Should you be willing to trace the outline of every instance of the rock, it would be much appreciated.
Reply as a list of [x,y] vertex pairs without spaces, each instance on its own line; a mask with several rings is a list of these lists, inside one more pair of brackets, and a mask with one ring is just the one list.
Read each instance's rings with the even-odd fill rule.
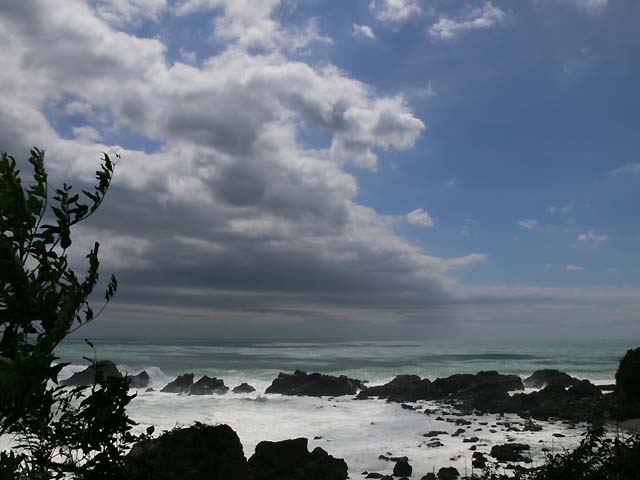
[[614,384],[602,384],[600,385],[595,385],[603,392],[611,392],[616,390],[616,385]]
[[423,476],[421,480],[437,480],[437,478],[435,474],[431,472]]
[[188,391],[192,387],[193,383],[194,374],[184,374],[179,376],[173,381],[166,385],[161,391],[165,393],[183,393]]
[[233,388],[232,392],[235,393],[251,393],[256,391],[256,389],[252,386],[247,383],[241,383],[241,384]]
[[582,380],[572,386],[567,390],[567,394],[572,397],[579,398],[597,398],[602,397],[602,393],[600,389],[587,380]]
[[201,395],[222,394],[226,393],[229,389],[224,383],[223,379],[212,378],[205,375],[202,377],[190,387],[188,393],[190,395]]
[[472,458],[472,464],[473,468],[476,468],[483,469],[486,467],[487,463],[487,459],[483,453],[477,451],[473,453]]
[[248,462],[250,480],[347,480],[348,472],[347,464],[343,460],[335,458],[319,447],[309,452],[307,446],[308,442],[305,437],[277,442],[262,441],[256,447],[255,452]]
[[297,370],[292,374],[280,373],[279,375],[266,390],[266,394],[276,393],[294,396],[334,396],[353,395],[364,386],[363,382],[359,380],[349,378],[343,375],[339,377],[317,373],[308,374],[302,371]]
[[482,371],[474,375],[470,374],[458,374],[443,378],[436,379],[433,383],[434,390],[439,390],[443,397],[449,396],[456,398],[487,393],[499,393],[519,390],[523,390],[524,386],[520,377],[516,375],[503,375],[495,371]]
[[99,361],[88,367],[83,371],[74,373],[71,377],[60,382],[64,386],[90,386],[95,384],[97,374],[101,374],[103,379],[116,378],[122,378],[121,374],[117,369],[114,363],[108,360]]
[[524,451],[528,451],[530,447],[528,445],[516,443],[510,443],[508,444],[496,445],[491,448],[490,455],[495,458],[500,462],[529,462],[530,459],[520,454]]
[[542,388],[549,385],[558,385],[564,387],[569,387],[579,382],[579,380],[561,371],[553,369],[541,369],[543,370],[538,370],[524,380],[525,387],[530,388]]
[[383,475],[377,472],[370,472],[372,473],[368,473],[365,478],[370,479],[379,479],[383,478]]
[[618,393],[622,396],[624,401],[631,402],[640,402],[640,348],[628,350],[621,360],[615,376]]
[[444,467],[439,469],[437,476],[438,480],[454,480],[458,479],[460,475],[458,471],[455,467]]
[[135,445],[125,459],[126,478],[131,480],[164,479],[199,480],[221,479],[248,480],[248,467],[242,446],[236,433],[227,425],[210,426],[197,423],[191,427],[178,429],[167,432],[155,439],[146,440]]
[[445,445],[441,442],[437,440],[434,440],[430,442],[425,445],[429,448],[439,448],[444,446]]
[[137,375],[128,377],[129,383],[130,388],[147,388],[150,381],[150,377],[146,371],[143,371]]
[[149,393],[150,392],[155,392],[155,389],[150,387],[146,389],[145,392]]
[[561,433],[554,433],[551,435],[557,438],[565,438],[565,435]]
[[430,392],[431,382],[427,379],[422,379],[416,375],[399,375],[386,384],[382,385],[365,388],[358,394],[357,399],[366,399],[372,397],[384,398],[399,402],[414,402],[418,400],[423,400],[430,399]]
[[475,443],[479,441],[480,440],[479,437],[474,436],[472,437],[471,437],[463,439],[463,443]]
[[401,477],[404,476],[412,476],[413,469],[409,462],[405,460],[406,461],[399,461],[394,465],[393,472],[393,476]]
[[535,432],[542,431],[543,427],[538,424],[537,424],[531,420],[528,420],[525,424],[523,428],[523,431],[528,431]]
[[444,431],[440,431],[434,430],[433,431],[429,431],[429,432],[422,435],[424,437],[435,437],[441,435],[448,435],[448,432]]

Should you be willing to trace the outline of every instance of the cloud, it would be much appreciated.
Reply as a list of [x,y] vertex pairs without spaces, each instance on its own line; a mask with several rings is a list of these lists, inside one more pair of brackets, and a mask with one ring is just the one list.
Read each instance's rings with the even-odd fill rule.
[[628,163],[623,166],[613,170],[609,174],[617,176],[620,175],[627,175],[640,174],[640,162],[636,163]]
[[97,0],[94,2],[96,14],[101,18],[114,25],[127,25],[136,24],[144,20],[159,21],[161,15],[167,8],[167,0]]
[[502,23],[506,20],[507,16],[503,10],[488,1],[483,6],[470,9],[454,18],[441,15],[436,23],[432,24],[428,30],[431,36],[449,41],[465,31],[490,28]]
[[584,269],[582,266],[570,264],[568,264],[564,267],[566,271],[575,272],[583,271]]
[[598,13],[604,9],[608,4],[608,0],[567,0],[574,4],[578,8],[586,12],[591,13]]
[[525,219],[527,220],[522,220],[517,222],[517,225],[523,228],[528,230],[532,230],[538,227],[538,221],[534,219]]
[[402,23],[417,15],[420,15],[422,12],[420,7],[419,0],[373,0],[370,4],[370,8],[378,20],[387,23]]
[[578,243],[581,244],[588,245],[597,246],[609,240],[611,238],[605,234],[598,234],[591,230],[587,232],[579,234],[577,238]]
[[369,26],[365,25],[361,25],[354,23],[353,24],[353,35],[359,37],[363,37],[371,39],[376,39],[375,35],[373,31]]
[[316,19],[311,19],[299,27],[284,29],[280,23],[273,18],[272,13],[282,4],[281,0],[182,0],[177,2],[174,10],[178,16],[187,16],[200,13],[204,11],[218,13],[213,20],[213,34],[218,40],[234,42],[235,46],[244,49],[255,47],[270,49],[276,48],[294,51],[303,49],[313,42],[321,42],[330,43],[332,39],[319,33]]
[[570,212],[573,208],[573,206],[571,205],[553,206],[548,207],[547,211],[550,213],[554,214],[559,213],[566,213]]
[[421,208],[409,212],[406,216],[409,223],[415,226],[424,227],[434,227],[435,223],[431,216],[430,216],[428,212]]
[[[217,31],[223,47],[207,57],[200,54],[196,65],[170,60],[162,38],[144,38],[120,30],[95,7],[81,1],[26,0],[17,4],[0,3],[0,35],[8,49],[0,76],[0,146],[19,156],[31,145],[45,146],[52,184],[64,179],[80,187],[91,177],[101,151],[122,154],[110,198],[73,245],[81,251],[94,240],[108,239],[101,250],[105,268],[115,269],[122,285],[117,315],[133,315],[143,325],[163,307],[167,322],[183,321],[194,330],[210,321],[226,333],[237,327],[215,324],[218,317],[243,319],[239,330],[269,333],[279,318],[299,322],[313,332],[313,320],[356,322],[359,317],[384,322],[417,312],[426,313],[449,301],[459,284],[450,273],[486,260],[485,254],[471,252],[455,258],[438,257],[395,234],[397,221],[357,202],[358,184],[351,167],[376,168],[378,151],[410,149],[426,128],[401,95],[385,96],[331,64],[307,64],[281,43],[293,34],[302,45],[307,37],[304,30],[286,31],[271,15],[279,2],[255,2],[244,12],[232,2],[187,1],[163,11],[162,15],[188,15],[208,7],[223,30]],[[144,150],[108,142],[106,138],[143,138]],[[302,139],[308,130],[327,135],[325,144],[309,146]],[[68,121],[75,135],[62,135],[54,126]],[[417,214],[425,224],[428,213]],[[257,52],[248,46],[262,44]]]

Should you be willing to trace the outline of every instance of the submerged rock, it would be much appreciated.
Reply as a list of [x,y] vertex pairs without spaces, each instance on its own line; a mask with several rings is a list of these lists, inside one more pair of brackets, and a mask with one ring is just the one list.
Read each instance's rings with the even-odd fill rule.
[[175,479],[188,480],[202,480],[221,479],[248,480],[248,467],[241,443],[236,433],[227,425],[212,426],[200,424],[196,424],[190,427],[168,431],[156,439],[146,440],[135,445],[126,458],[127,478],[131,480],[171,480]]
[[581,381],[563,372],[553,369],[541,369],[543,370],[538,370],[524,380],[525,387],[530,388],[542,388],[549,385],[558,385],[564,387],[569,387]]
[[146,371],[143,371],[137,375],[128,377],[129,383],[130,388],[144,388],[148,387],[150,381],[150,377]]
[[193,383],[194,374],[184,374],[179,376],[173,381],[166,385],[161,391],[165,393],[183,393],[188,391],[192,387]]
[[336,396],[351,395],[356,394],[358,390],[363,388],[364,384],[361,380],[349,378],[343,375],[339,377],[317,373],[308,374],[303,371],[297,370],[292,374],[280,373],[279,375],[266,390],[265,393],[270,394],[275,393],[293,396]]
[[97,375],[102,375],[102,379],[115,378],[122,378],[122,374],[118,370],[115,364],[107,359],[103,361],[99,361],[80,372],[75,373],[69,378],[60,382],[64,386],[90,386],[95,384]]
[[307,446],[308,442],[305,437],[277,442],[262,441],[256,446],[255,453],[248,461],[249,469],[249,479],[254,480],[345,480],[348,476],[348,468],[344,460],[335,458],[318,446],[310,453]]
[[222,394],[226,393],[229,389],[224,383],[223,379],[212,378],[205,375],[202,377],[190,387],[188,393],[190,395],[201,395]]
[[241,384],[233,388],[232,392],[235,393],[251,393],[256,391],[256,389],[251,385],[247,383],[241,383]]

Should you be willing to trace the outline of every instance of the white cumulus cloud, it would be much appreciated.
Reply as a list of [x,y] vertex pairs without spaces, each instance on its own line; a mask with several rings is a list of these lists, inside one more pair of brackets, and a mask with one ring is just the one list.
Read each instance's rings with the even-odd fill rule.
[[427,211],[422,208],[418,208],[410,212],[406,215],[407,220],[410,224],[421,227],[432,227],[436,224],[433,219]]
[[421,11],[419,0],[373,0],[370,4],[370,8],[374,13],[374,14],[380,21],[388,23],[401,23],[407,21],[413,16],[420,15]]
[[375,39],[376,38],[372,28],[366,25],[360,25],[356,23],[353,23],[353,35],[359,37],[363,37],[371,39]]
[[432,24],[429,28],[430,35],[434,37],[446,40],[452,39],[466,31],[491,28],[504,22],[507,17],[506,13],[498,7],[494,6],[492,2],[488,1],[483,6],[470,9],[455,17],[450,17],[441,15],[436,23]]

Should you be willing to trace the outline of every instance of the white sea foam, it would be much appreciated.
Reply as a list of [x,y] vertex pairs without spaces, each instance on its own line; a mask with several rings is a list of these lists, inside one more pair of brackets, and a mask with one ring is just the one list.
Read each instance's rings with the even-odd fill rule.
[[[274,395],[264,396],[260,393],[237,395],[190,396],[141,391],[130,407],[130,413],[140,424],[137,428],[141,431],[153,424],[158,431],[189,425],[196,421],[211,424],[228,424],[238,433],[247,457],[251,456],[257,443],[265,439],[274,441],[298,437],[309,437],[310,449],[320,445],[332,455],[346,459],[352,477],[365,470],[391,474],[393,463],[378,459],[379,455],[408,456],[416,474],[422,474],[444,466],[453,465],[461,472],[471,471],[471,443],[464,443],[462,439],[474,436],[480,437],[477,449],[487,453],[492,445],[512,441],[530,444],[534,463],[543,460],[543,447],[557,451],[577,445],[584,431],[584,426],[576,428],[560,423],[537,422],[544,427],[541,432],[506,432],[502,426],[495,427],[496,433],[488,432],[496,422],[523,422],[520,417],[513,415],[498,416],[492,415],[463,417],[472,421],[473,425],[464,427],[467,431],[459,437],[450,436],[458,427],[452,423],[435,420],[436,416],[403,409],[399,405],[379,400],[360,401],[345,397],[333,399]],[[425,444],[431,440],[421,436],[431,430],[442,430],[450,433],[438,437],[445,447],[429,448]],[[420,402],[419,407],[439,408],[434,402]],[[554,438],[552,433],[562,433],[565,438]],[[485,427],[479,422],[489,422]]]

